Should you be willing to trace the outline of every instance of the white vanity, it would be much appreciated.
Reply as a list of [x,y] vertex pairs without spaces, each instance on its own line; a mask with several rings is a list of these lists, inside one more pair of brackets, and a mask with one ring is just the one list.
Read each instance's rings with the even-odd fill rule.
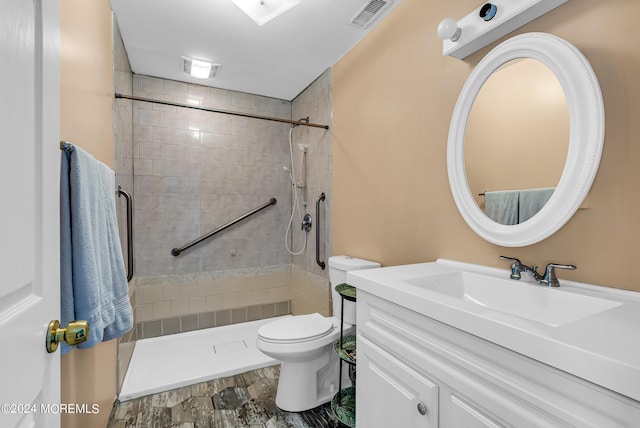
[[348,274],[347,282],[357,288],[358,389],[356,411],[357,426],[362,428],[391,427],[470,427],[591,427],[595,428],[640,427],[640,340],[637,329],[640,324],[640,298],[638,293],[560,280],[560,288],[543,287],[528,279],[509,280],[509,271],[443,260],[435,262],[367,270]]

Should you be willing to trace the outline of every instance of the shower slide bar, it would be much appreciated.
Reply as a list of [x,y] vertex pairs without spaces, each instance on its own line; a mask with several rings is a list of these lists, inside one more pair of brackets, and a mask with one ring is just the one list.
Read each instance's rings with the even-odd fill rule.
[[316,263],[320,266],[323,271],[326,266],[325,262],[320,260],[320,247],[319,249],[320,241],[320,202],[325,200],[325,194],[326,193],[322,192],[316,201]]
[[119,93],[115,93],[115,99],[126,99],[136,101],[140,101],[165,105],[211,112],[258,119],[273,121],[295,125],[305,126],[325,129],[329,129],[329,126],[320,124],[310,123],[301,120],[297,121],[278,118],[274,117],[255,115],[232,111],[216,109],[166,101],[158,100],[142,97],[125,95]]
[[185,250],[209,238],[233,225],[264,209],[268,207],[277,203],[277,201],[275,198],[271,198],[269,202],[261,206],[254,209],[247,213],[224,225],[204,235],[199,238],[188,243],[181,247],[177,248],[173,248],[171,251],[171,255],[178,256]]
[[[133,198],[128,192],[124,191],[119,184],[116,193],[118,197],[123,196],[125,197],[126,202],[127,236],[127,281],[131,281],[133,277],[134,271],[133,226]],[[69,151],[73,150],[73,145],[66,141],[60,141],[60,150]]]

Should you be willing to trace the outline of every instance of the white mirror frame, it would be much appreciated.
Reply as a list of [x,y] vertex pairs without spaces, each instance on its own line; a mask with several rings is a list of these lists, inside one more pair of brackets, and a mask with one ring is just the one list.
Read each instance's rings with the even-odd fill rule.
[[[604,140],[604,106],[601,92],[597,78],[588,61],[576,47],[560,38],[546,33],[525,33],[507,40],[489,52],[474,69],[463,87],[454,109],[449,131],[447,154],[448,175],[453,196],[460,212],[467,224],[482,238],[497,245],[508,247],[522,247],[542,241],[560,229],[573,215],[583,202],[595,177],[600,161]],[[566,96],[570,122],[570,138],[565,166],[555,191],[543,208],[532,218],[518,225],[503,225],[493,221],[478,206],[470,190],[466,176],[464,158],[464,142],[467,120],[476,97],[484,83],[494,71],[507,62],[518,58],[531,58],[540,61],[550,68],[558,79]],[[526,152],[514,162],[527,162]]]

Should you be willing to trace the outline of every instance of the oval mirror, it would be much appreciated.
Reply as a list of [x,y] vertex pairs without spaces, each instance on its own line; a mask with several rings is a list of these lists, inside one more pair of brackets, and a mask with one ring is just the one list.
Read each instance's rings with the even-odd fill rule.
[[[468,118],[464,141],[464,154],[465,170],[470,190],[478,206],[493,220],[502,224],[517,224],[527,220],[540,210],[559,182],[566,161],[569,139],[569,116],[565,95],[558,79],[546,65],[532,58],[510,60],[501,66],[485,81],[475,99]],[[509,206],[504,203],[510,201],[516,201]],[[522,204],[517,203],[519,199],[523,199]]]
[[[561,228],[577,210],[588,192],[597,171],[604,141],[604,107],[598,81],[589,63],[577,48],[560,38],[545,33],[527,33],[512,38],[495,47],[475,68],[464,85],[453,112],[448,141],[447,158],[449,179],[454,199],[463,218],[476,233],[490,242],[507,247],[526,246],[543,240]],[[537,97],[537,104],[547,95],[547,111],[534,118],[533,107],[527,105],[522,97],[525,92]],[[511,103],[510,117],[503,111],[510,106],[497,102],[501,96]],[[515,73],[537,74],[533,81]]]

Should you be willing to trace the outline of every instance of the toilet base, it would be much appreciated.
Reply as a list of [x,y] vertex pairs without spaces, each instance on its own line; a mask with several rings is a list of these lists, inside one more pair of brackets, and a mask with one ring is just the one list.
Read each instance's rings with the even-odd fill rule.
[[[276,397],[276,405],[284,411],[297,412],[308,410],[329,402],[338,389],[340,358],[333,352],[332,347],[315,361],[302,363],[292,362],[282,362]],[[346,367],[343,371],[342,387],[346,388],[351,384]]]

